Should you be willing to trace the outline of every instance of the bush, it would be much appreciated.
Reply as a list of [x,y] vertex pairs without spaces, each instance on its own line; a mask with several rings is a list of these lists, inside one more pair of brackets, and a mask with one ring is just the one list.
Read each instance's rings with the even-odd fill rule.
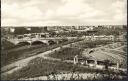
[[[117,74],[111,71],[107,72],[109,71],[99,70],[93,69],[86,67],[81,67],[78,65],[73,65],[72,63],[68,63],[64,62],[56,61],[44,59],[40,57],[38,57],[34,59],[29,62],[28,65],[19,70],[12,73],[13,74],[8,74],[7,76],[3,76],[1,77],[3,81],[4,80],[17,80],[23,78],[30,78],[42,76],[47,76],[51,75],[55,76],[55,75],[60,73],[61,72],[68,72],[73,74],[77,72],[78,73],[94,73],[98,74],[99,73],[103,75],[106,74],[111,75],[109,74],[114,75],[115,75]],[[106,77],[102,79],[104,79],[107,77],[109,78],[109,76],[105,76],[103,77]],[[76,79],[72,77],[70,79],[74,80]],[[58,77],[54,77],[54,79],[56,78]],[[117,75],[119,75],[118,73]],[[82,77],[81,78],[82,80]]]
[[67,47],[68,48],[63,48],[59,51],[57,51],[51,54],[49,54],[50,57],[57,58],[64,60],[72,60],[73,59],[75,55],[81,55],[81,51],[83,50],[77,48],[73,48]]
[[1,47],[5,50],[6,49],[10,49],[16,46],[12,43],[6,40],[1,40]]
[[[5,44],[1,45],[4,46],[4,45],[9,47],[11,49],[3,50],[2,51],[1,55],[2,59],[1,66],[4,66],[18,60],[32,56],[46,51],[51,50],[57,47],[59,47],[63,45],[69,44],[75,42],[82,41],[80,40],[76,40],[78,39],[72,41],[68,40],[70,41],[64,41],[61,43],[60,44],[56,44],[48,46],[37,45],[33,46],[29,46],[29,49],[28,46],[23,46],[21,47],[20,45],[14,46],[16,45],[7,46],[11,44],[7,44],[9,43],[7,42],[6,41],[7,45]],[[9,50],[13,50],[14,51],[9,51]]]
[[24,67],[21,69],[9,75],[6,76],[8,77],[2,77],[3,80],[16,80],[20,78],[27,78],[41,76],[52,74],[58,73],[57,72],[58,69],[59,71],[62,70],[68,71],[69,70],[72,68],[72,64],[70,63],[64,63],[56,61],[52,61],[48,60],[38,57],[39,58],[36,58],[32,60],[28,63],[28,66]]

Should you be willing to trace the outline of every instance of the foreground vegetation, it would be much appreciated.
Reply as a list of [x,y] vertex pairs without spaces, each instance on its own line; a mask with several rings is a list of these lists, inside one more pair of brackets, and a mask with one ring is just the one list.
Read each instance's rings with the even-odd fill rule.
[[[38,57],[34,59],[29,62],[28,65],[19,70],[12,73],[13,74],[8,74],[7,76],[3,76],[1,77],[3,81],[4,80],[17,80],[23,78],[30,78],[42,76],[46,76],[53,75],[53,76],[60,73],[61,72],[66,72],[77,73],[75,72],[80,73],[94,73],[107,74],[107,73],[111,75],[116,75],[115,79],[117,79],[116,77],[122,73],[120,72],[116,73],[111,71],[102,70],[98,70],[94,69],[81,67],[78,65],[73,65],[72,63],[68,63],[59,61],[47,60],[40,57]],[[107,78],[103,78],[105,79],[112,79],[109,77]],[[71,76],[71,80],[75,79],[76,78],[72,78]]]
[[23,45],[18,46],[20,45],[14,45],[11,43],[7,41],[2,41],[5,43],[2,43],[2,47],[5,49],[2,49],[1,54],[1,58],[2,56],[1,61],[1,66],[4,66],[11,63],[16,61],[22,59],[35,55],[46,51],[54,49],[54,48],[59,47],[63,45],[69,44],[75,42],[82,41],[79,39],[75,39],[77,40],[67,41],[63,42],[59,44],[47,45],[46,46],[38,44],[39,45],[32,45],[34,46],[27,45],[23,46]]

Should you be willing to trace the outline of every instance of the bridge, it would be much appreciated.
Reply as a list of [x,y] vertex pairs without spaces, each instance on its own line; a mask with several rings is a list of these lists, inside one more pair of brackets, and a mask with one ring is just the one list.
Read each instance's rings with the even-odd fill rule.
[[53,44],[57,44],[73,39],[78,39],[78,37],[53,37],[49,35],[51,34],[47,33],[32,33],[28,34],[18,35],[13,38],[10,38],[7,40],[16,45],[19,44],[23,44],[21,43],[32,45],[36,43],[40,43],[48,45]]
[[63,37],[64,38],[60,37],[53,37],[55,38],[51,37],[47,37],[49,38],[24,38],[20,39],[16,38],[10,39],[7,40],[16,45],[23,43],[31,45],[34,45],[36,43],[40,43],[48,45],[53,44],[59,44],[59,43],[67,41],[73,39],[78,39],[75,37],[76,38],[72,37],[65,38]]

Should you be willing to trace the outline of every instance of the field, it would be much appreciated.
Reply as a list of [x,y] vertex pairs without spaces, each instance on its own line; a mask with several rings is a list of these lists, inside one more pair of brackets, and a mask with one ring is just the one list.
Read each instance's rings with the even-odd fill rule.
[[48,55],[49,56],[54,58],[58,58],[62,60],[73,60],[74,56],[77,55],[81,55],[82,50],[77,48],[73,48],[67,47],[68,48],[63,48],[60,50]]
[[[125,47],[124,44],[116,45],[116,46],[109,41],[84,41],[73,44],[71,44],[72,42],[80,41],[82,40],[76,40],[74,41],[68,41],[57,45],[41,46],[43,45],[26,46],[18,47],[14,49],[10,49],[2,51],[2,55],[4,55],[2,59],[6,59],[1,61],[3,62],[1,63],[6,63],[5,65],[9,64],[15,61],[29,57],[35,55],[42,53],[48,50],[51,50],[57,47],[61,47],[59,48],[61,49],[56,51],[56,50],[48,55],[45,56],[47,57],[57,59],[62,59],[57,61],[52,59],[46,59],[39,57],[31,60],[27,65],[22,68],[17,70],[10,74],[5,75],[7,76],[2,76],[2,80],[16,80],[21,79],[38,77],[43,76],[49,77],[49,75],[57,75],[61,73],[62,72],[70,72],[71,74],[75,72],[82,73],[95,73],[106,74],[110,75],[108,74],[126,75],[125,74],[119,71],[118,72],[114,72],[111,70],[105,70],[93,69],[86,66],[87,67],[84,67],[78,64],[79,65],[74,65],[73,63],[64,61],[65,60],[73,60],[73,59],[75,55],[79,55],[81,56],[84,50],[87,49],[94,49],[99,50],[92,53],[91,54],[96,58],[101,58],[98,60],[103,60],[108,59],[114,62],[121,58],[122,59],[125,54],[123,53],[126,51],[123,51]],[[70,46],[71,47],[64,47],[62,46],[67,44],[70,44]],[[7,69],[9,70],[14,68],[16,67],[11,67],[13,68]],[[73,78],[70,80],[74,80]],[[124,47],[122,47],[123,45]],[[124,61],[126,61],[125,59]],[[109,44],[111,45],[108,45]],[[106,46],[107,45],[109,46]],[[118,48],[119,47],[121,48]],[[4,67],[4,64],[3,65]]]
[[72,43],[73,42],[82,41],[80,40],[74,40],[72,41],[68,41],[58,44],[51,45],[45,46],[39,45],[29,46],[31,45],[27,46],[29,45],[21,46],[16,46],[8,42],[5,41],[3,46],[2,44],[2,47],[5,46],[3,47],[7,46],[5,45],[9,43],[10,46],[6,47],[6,49],[2,50],[1,53],[1,58],[2,56],[1,61],[1,66],[4,66],[11,63],[16,61],[22,59],[35,55],[39,54],[40,53],[44,52],[48,50],[51,50],[57,47],[59,47],[63,45]]
[[[97,49],[95,49],[95,52],[91,53],[90,56],[92,56],[97,59],[101,61],[105,60],[106,59],[113,63],[117,63],[117,61],[120,65],[120,68],[127,68],[127,54],[125,50],[127,49],[125,43],[124,45],[121,41],[120,43],[116,43],[107,45]],[[89,56],[85,54],[87,53],[84,53],[86,57]],[[87,52],[86,50],[85,52]]]
[[[75,73],[73,72],[84,73],[99,73],[103,74],[107,72],[106,71],[93,69],[81,67],[76,65],[74,65],[71,63],[69,63],[57,61],[47,60],[39,57],[37,58],[36,58],[30,61],[27,66],[26,66],[19,70],[12,73],[13,74],[9,74],[6,76],[2,76],[2,80],[17,80],[23,78],[30,78],[42,76],[46,76],[50,75],[59,74],[61,72],[69,72],[73,73],[71,72]],[[114,72],[110,71],[111,74],[114,74],[112,73]]]
[[49,55],[49,56],[54,58],[58,58],[62,60],[73,60],[73,59],[75,55],[79,55],[81,58],[82,52],[83,50],[89,48],[89,49],[94,48],[100,45],[105,45],[111,42],[107,41],[92,41],[84,42],[86,41],[82,42],[81,42],[77,44],[71,45],[70,47],[66,48],[62,48],[61,50],[57,51],[56,52]]

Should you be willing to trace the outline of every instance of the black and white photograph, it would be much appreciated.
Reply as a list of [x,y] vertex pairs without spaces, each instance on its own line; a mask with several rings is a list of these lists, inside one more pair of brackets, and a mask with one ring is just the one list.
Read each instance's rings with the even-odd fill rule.
[[1,80],[51,80],[102,80],[127,80],[127,36],[127,0],[1,0],[1,61]]

